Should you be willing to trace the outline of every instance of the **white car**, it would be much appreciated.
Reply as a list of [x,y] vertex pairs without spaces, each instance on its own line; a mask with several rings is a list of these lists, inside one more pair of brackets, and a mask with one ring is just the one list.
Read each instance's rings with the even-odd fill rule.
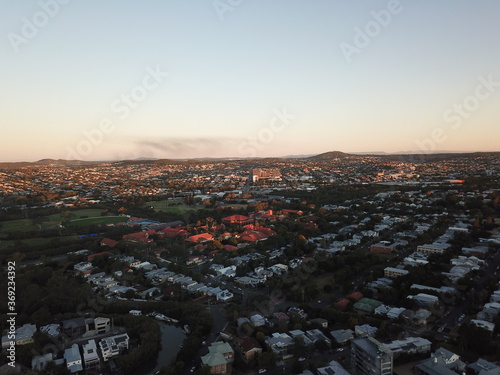
[[259,369],[258,373],[261,374],[266,372],[268,370],[266,369]]

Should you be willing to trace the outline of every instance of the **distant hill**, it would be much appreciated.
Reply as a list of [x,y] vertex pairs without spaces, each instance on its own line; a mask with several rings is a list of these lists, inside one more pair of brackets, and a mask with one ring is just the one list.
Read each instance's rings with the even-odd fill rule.
[[67,160],[61,159],[42,159],[35,162],[0,162],[0,169],[17,169],[27,167],[45,166],[48,165],[63,167],[79,167],[109,163],[119,165],[139,165],[143,164],[160,165],[194,165],[201,162],[208,163],[231,162],[244,163],[250,165],[254,163],[273,165],[271,164],[283,162],[289,160],[295,160],[327,162],[337,159],[343,159],[348,158],[352,160],[362,160],[366,157],[378,158],[381,161],[396,161],[416,163],[434,162],[448,160],[457,160],[465,158],[472,158],[495,157],[500,158],[500,152],[446,152],[424,153],[413,152],[403,153],[384,153],[380,152],[366,153],[346,153],[339,151],[331,151],[312,156],[308,155],[293,155],[282,157],[242,158],[216,158],[168,159],[140,158],[132,160],[98,161]]
[[366,153],[362,154],[358,153],[349,154],[338,151],[332,151],[303,159],[303,160],[314,161],[329,161],[334,159],[351,158],[361,158],[369,156],[377,158],[380,160],[396,161],[416,163],[433,162],[448,160],[454,160],[466,158],[495,157],[500,157],[500,152],[451,152],[429,153],[394,153],[390,154],[386,153]]
[[450,153],[447,152],[443,153],[420,153],[398,154],[376,155],[374,156],[380,157],[381,160],[390,160],[407,161],[415,163],[430,162],[434,162],[448,160],[456,160],[466,158],[496,157],[500,157],[500,152],[470,152]]
[[345,158],[350,157],[356,155],[351,155],[343,152],[337,151],[332,151],[309,157],[304,160],[319,161],[326,161],[339,158]]
[[75,160],[53,159],[43,159],[33,162],[0,162],[0,169],[15,169],[32,166],[56,165],[61,167],[72,166],[79,166],[92,165],[104,163],[100,161],[89,161]]

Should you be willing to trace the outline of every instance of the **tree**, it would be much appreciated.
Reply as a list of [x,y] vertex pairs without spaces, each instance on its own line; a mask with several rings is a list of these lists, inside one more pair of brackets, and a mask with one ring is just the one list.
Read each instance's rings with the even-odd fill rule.
[[128,299],[131,299],[136,297],[136,293],[133,289],[129,289],[124,293],[124,297]]
[[259,331],[257,332],[256,333],[256,339],[260,344],[264,343],[265,337],[265,336],[264,332]]
[[262,352],[257,358],[257,362],[260,368],[270,368],[274,366],[276,360],[274,352]]
[[205,366],[202,366],[194,372],[194,375],[210,375],[211,373],[211,368],[209,366],[203,365]]

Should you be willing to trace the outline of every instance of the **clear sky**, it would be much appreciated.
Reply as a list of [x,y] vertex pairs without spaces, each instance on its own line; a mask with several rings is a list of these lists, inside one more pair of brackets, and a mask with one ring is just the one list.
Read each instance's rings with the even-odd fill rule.
[[24,1],[0,0],[0,161],[38,160],[44,158],[64,158],[99,160],[150,157],[160,158],[276,156],[319,153],[336,150],[347,152],[430,150],[470,151],[500,151],[500,48],[500,3],[496,0],[411,0],[369,1],[313,0],[149,0],[144,2],[125,0],[54,0]]

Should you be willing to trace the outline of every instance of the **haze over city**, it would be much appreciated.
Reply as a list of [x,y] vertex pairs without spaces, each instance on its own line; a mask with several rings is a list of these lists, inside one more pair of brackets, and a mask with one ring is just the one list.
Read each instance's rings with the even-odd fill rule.
[[2,58],[0,62],[0,104],[2,131],[0,161],[32,161],[44,158],[94,160],[109,160],[139,158],[261,157],[303,154],[309,155],[334,150],[351,152],[497,151],[499,134],[496,121],[499,117],[500,53],[492,42],[500,37],[497,20],[500,9],[498,2],[442,1],[438,3],[406,1],[348,3],[337,1],[281,1],[130,2],[64,1],[44,2],[2,2],[0,26]]

